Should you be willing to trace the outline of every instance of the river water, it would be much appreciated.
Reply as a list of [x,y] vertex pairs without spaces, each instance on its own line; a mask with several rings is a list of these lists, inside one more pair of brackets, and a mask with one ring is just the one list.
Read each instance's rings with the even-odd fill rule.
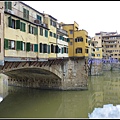
[[80,91],[66,91],[44,90],[25,88],[9,86],[8,85],[7,77],[2,75],[0,75],[0,118],[120,118],[120,72],[118,71],[107,71],[106,73],[105,71],[103,76],[89,76],[88,85],[88,90]]

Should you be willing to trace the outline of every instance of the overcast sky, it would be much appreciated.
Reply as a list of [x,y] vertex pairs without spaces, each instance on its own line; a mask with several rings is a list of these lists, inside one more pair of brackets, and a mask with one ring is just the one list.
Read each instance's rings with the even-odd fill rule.
[[88,33],[89,36],[94,37],[94,34],[101,31],[109,32],[113,32],[118,31],[116,32],[120,33],[120,1],[22,1],[25,3],[39,11],[41,12],[45,11],[44,12],[51,15],[56,18],[59,22],[63,22],[67,24],[72,24],[75,20],[79,25],[79,29],[85,29]]

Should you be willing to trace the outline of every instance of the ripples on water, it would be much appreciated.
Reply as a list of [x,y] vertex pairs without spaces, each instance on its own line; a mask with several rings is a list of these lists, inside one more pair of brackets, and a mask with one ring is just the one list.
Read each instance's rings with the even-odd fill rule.
[[0,118],[120,118],[120,91],[119,93],[120,87],[120,75],[119,71],[109,72],[111,71],[107,72],[104,72],[104,76],[93,76],[89,77],[88,90],[82,91],[54,91],[34,89],[30,89],[17,87],[13,87],[9,86],[8,92],[8,96],[7,93],[7,89],[4,89],[5,86],[7,86],[6,82],[1,80],[3,80],[1,77],[0,82],[0,95],[3,99],[0,104]]

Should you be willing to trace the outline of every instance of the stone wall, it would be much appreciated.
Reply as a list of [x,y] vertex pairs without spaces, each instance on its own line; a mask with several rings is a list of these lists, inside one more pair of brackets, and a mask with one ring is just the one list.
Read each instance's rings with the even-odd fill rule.
[[44,66],[36,68],[34,67],[36,66],[28,66],[26,63],[27,67],[28,68],[25,68],[13,70],[7,69],[9,70],[8,73],[6,69],[6,71],[7,72],[3,73],[9,76],[9,85],[16,86],[27,87],[43,89],[50,89],[67,90],[80,90],[87,89],[88,75],[88,68],[86,60],[83,58],[82,58],[78,60],[74,59],[70,59],[66,61],[62,62],[64,63],[48,66]]
[[96,75],[94,76],[99,75],[103,75],[102,62],[99,63],[95,62],[93,64],[92,62],[89,66],[89,77],[90,75],[93,76]]

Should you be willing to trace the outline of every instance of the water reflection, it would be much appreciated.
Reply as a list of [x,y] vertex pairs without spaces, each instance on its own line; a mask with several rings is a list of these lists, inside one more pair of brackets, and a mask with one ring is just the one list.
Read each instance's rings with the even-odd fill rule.
[[108,105],[103,105],[103,108],[95,108],[93,112],[90,114],[88,114],[89,118],[120,118],[120,105],[113,106],[113,104],[106,104]]
[[[119,71],[112,71],[114,72],[107,71],[109,72],[104,72],[104,76],[93,76],[89,77],[88,84],[88,90],[82,91],[58,91],[52,90],[54,91],[44,90],[34,89],[18,87],[13,87],[11,86],[7,87],[8,83],[6,78],[1,76],[0,81],[0,97],[4,98],[2,99],[0,98],[2,100],[3,100],[0,104],[0,118],[108,118],[106,117],[113,118],[118,118],[120,114],[120,91],[119,93],[120,87],[120,75]],[[7,96],[6,98],[4,97]]]
[[[97,118],[101,118],[101,117],[103,118],[110,114],[113,114],[111,113],[114,112],[114,109],[112,109],[112,105],[117,107],[117,109],[119,104],[120,106],[120,91],[119,93],[120,87],[120,72],[118,71],[114,71],[110,72],[110,71],[108,72],[104,72],[104,76],[92,76],[90,77],[89,88],[90,95],[89,96],[89,111],[88,115],[90,115],[87,117],[91,118],[89,117],[95,118],[93,117]],[[106,113],[107,106],[109,109],[111,106],[111,111],[108,115],[108,113]],[[113,104],[111,105],[109,107],[109,104]],[[115,116],[113,117],[117,117],[119,116]],[[106,114],[106,116],[103,115]],[[107,116],[109,117],[110,117],[112,116]],[[104,108],[105,106],[105,110]],[[114,106],[113,108],[115,108]],[[104,113],[101,113],[102,112]],[[117,112],[116,113],[117,115]],[[95,114],[97,115],[94,115]]]
[[2,74],[0,74],[0,102],[2,102],[4,98],[8,95],[8,77],[6,75]]

